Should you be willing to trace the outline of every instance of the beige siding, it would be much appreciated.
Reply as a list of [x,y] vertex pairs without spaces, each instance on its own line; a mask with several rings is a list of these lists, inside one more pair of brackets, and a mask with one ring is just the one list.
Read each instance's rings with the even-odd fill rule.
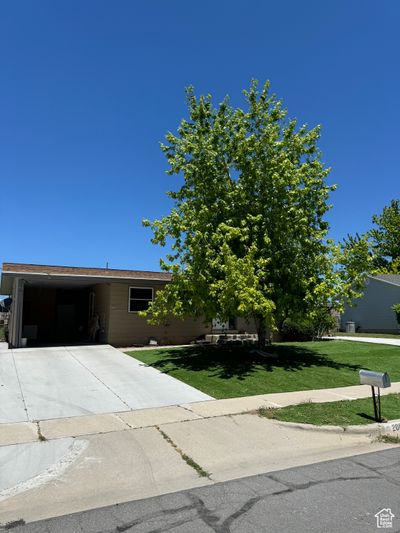
[[[238,332],[244,332],[250,334],[258,334],[256,324],[254,319],[252,318],[237,317],[236,322],[236,328]],[[281,337],[278,332],[272,332],[269,330],[267,330],[267,338],[271,337],[273,342],[281,342]]]
[[209,333],[210,327],[206,325],[200,320],[187,320],[183,321],[176,319],[171,319],[167,325],[150,325],[145,318],[139,317],[137,313],[128,311],[129,287],[134,286],[152,287],[156,293],[163,285],[148,282],[138,283],[120,283],[112,283],[110,286],[110,299],[109,316],[108,339],[109,343],[116,346],[128,346],[138,344],[147,344],[150,338],[156,339],[159,344],[186,344],[204,334]]
[[105,283],[96,285],[93,288],[95,295],[94,307],[95,313],[99,314],[100,320],[100,327],[99,342],[108,342],[109,333],[109,321],[110,299],[110,284]]
[[347,321],[355,321],[356,329],[361,332],[398,332],[398,326],[395,315],[391,307],[394,303],[400,303],[400,287],[394,285],[386,282],[373,279],[368,279],[362,298],[355,300],[353,307],[347,307],[341,317],[341,329],[345,330]]
[[253,334],[257,333],[257,330],[254,319],[247,319],[243,317],[238,317],[236,320],[236,328],[238,332],[242,332],[243,331],[246,333]]

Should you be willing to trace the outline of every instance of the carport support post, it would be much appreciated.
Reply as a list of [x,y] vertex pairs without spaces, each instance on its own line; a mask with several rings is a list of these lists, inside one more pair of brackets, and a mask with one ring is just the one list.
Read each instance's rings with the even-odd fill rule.
[[13,285],[12,300],[11,310],[9,324],[9,343],[12,348],[17,348],[21,346],[22,328],[23,303],[24,295],[24,280],[20,278],[16,278]]

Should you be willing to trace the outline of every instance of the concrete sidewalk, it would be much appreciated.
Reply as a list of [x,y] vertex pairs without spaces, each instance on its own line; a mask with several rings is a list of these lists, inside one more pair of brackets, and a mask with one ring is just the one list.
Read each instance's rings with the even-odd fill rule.
[[[238,414],[264,407],[274,407],[312,401],[323,402],[366,397],[371,393],[366,385],[333,389],[304,391],[200,402],[177,406],[39,421],[35,423],[0,424],[0,525],[21,519],[27,522],[136,499],[143,498],[261,473],[384,449],[390,445],[371,441],[367,434],[307,432],[276,421],[258,417],[254,413]],[[400,392],[400,383],[395,383],[389,392]]]
[[[255,411],[261,407],[276,408],[305,403],[322,403],[370,397],[370,387],[363,385],[356,386],[266,394],[235,398],[186,403],[180,405],[103,414],[58,418],[33,422],[27,422],[7,424],[0,424],[0,446],[33,442],[39,440],[39,435],[47,439],[82,436],[101,433],[107,433],[131,429],[151,427],[159,425],[177,423],[197,419],[236,415]],[[400,382],[395,382],[390,388],[381,390],[381,396],[400,392]]]
[[342,340],[347,341],[360,342],[378,344],[383,344],[387,345],[400,346],[400,339],[391,338],[369,337],[362,337],[357,336],[355,337],[335,335],[334,337],[323,337],[323,339],[328,340]]
[[144,428],[128,429],[82,436],[76,438],[66,437],[0,447],[0,526],[21,520],[28,522],[72,513],[128,501],[136,500],[238,478],[390,448],[390,445],[372,441],[367,435],[309,432],[290,427],[250,414],[195,419],[178,422],[172,422]]

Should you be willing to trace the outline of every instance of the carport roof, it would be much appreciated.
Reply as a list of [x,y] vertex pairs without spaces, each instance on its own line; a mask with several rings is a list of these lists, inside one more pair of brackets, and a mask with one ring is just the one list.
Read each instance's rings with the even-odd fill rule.
[[47,278],[74,279],[84,279],[88,280],[92,279],[97,281],[106,280],[122,280],[169,281],[171,277],[170,273],[161,272],[99,268],[77,267],[62,266],[12,263],[3,263],[1,286],[2,293],[7,294],[9,290],[9,282],[13,278],[19,276],[27,276],[30,278],[39,278],[43,277]]

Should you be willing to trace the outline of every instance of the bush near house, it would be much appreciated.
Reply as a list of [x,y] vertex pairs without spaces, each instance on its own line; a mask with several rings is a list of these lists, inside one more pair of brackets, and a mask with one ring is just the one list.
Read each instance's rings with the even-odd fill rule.
[[397,321],[400,327],[400,303],[397,304],[394,304],[392,307],[392,309],[395,313]]
[[287,319],[283,324],[281,332],[283,342],[284,341],[305,341],[316,340],[335,331],[337,325],[335,317],[331,313],[329,309],[316,309],[309,317],[301,318],[297,320]]

